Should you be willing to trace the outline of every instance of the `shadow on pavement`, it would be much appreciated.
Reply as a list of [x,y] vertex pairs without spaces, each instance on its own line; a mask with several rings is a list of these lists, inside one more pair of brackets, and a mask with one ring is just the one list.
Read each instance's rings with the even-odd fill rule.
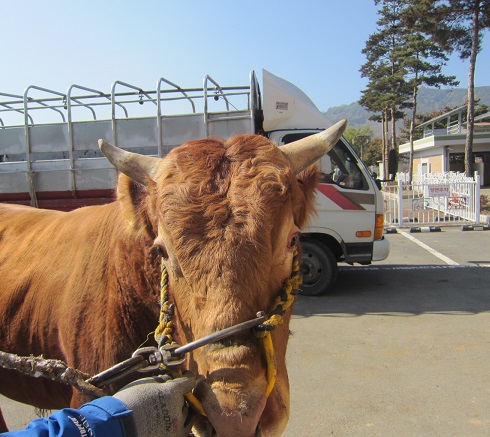
[[334,317],[349,317],[370,314],[400,316],[410,316],[428,313],[433,314],[448,314],[467,315],[490,311],[490,268],[473,266],[426,265],[422,266],[383,265],[374,267],[340,267],[337,281],[333,291],[328,294],[316,297],[298,296],[293,313],[295,317],[323,316]]

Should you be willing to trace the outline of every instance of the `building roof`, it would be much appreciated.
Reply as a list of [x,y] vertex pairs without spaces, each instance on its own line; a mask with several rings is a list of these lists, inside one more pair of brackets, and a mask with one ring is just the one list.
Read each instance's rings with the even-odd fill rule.
[[425,127],[433,124],[437,121],[448,119],[453,115],[455,114],[462,113],[465,108],[466,110],[467,104],[462,106],[454,109],[448,112],[433,118],[425,122],[418,125],[417,124],[417,128],[425,128]]

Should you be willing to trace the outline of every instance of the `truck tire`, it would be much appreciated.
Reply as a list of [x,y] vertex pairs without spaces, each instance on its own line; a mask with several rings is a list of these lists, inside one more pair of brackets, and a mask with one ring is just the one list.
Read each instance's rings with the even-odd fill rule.
[[337,276],[338,268],[336,258],[330,249],[324,244],[316,240],[302,240],[301,244],[303,251],[302,260],[300,268],[303,278],[300,294],[310,296],[319,295],[328,292],[335,282]]

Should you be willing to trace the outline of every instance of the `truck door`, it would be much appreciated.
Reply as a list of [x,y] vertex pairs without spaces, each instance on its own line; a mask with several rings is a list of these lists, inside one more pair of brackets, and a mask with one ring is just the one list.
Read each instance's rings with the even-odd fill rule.
[[[332,150],[320,159],[320,182],[317,188],[316,203],[317,213],[303,231],[302,243],[303,249],[303,260],[301,268],[303,276],[302,293],[309,295],[316,295],[328,291],[334,284],[337,274],[337,262],[342,261],[350,263],[370,264],[373,258],[373,246],[376,218],[376,190],[374,180],[343,137]],[[310,134],[297,132],[284,135],[282,143],[287,143]]]
[[339,242],[342,248],[341,259],[349,263],[369,264],[372,260],[376,207],[376,199],[373,179],[367,174],[367,170],[359,161],[352,150],[347,144],[340,140],[332,150],[320,160],[321,175],[317,195],[317,217],[312,220],[309,229],[335,237]]

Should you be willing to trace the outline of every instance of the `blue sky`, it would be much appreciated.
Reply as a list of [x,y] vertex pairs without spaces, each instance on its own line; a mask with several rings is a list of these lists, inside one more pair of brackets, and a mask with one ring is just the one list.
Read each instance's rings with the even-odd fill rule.
[[[260,71],[264,68],[296,84],[309,95],[321,110],[358,100],[367,82],[360,76],[359,69],[365,60],[361,52],[370,33],[375,32],[377,16],[373,0],[346,0],[335,2],[323,0],[282,1],[272,0],[219,0],[215,1],[163,0],[116,1],[4,0],[0,17],[1,50],[0,92],[22,94],[26,87],[33,84],[63,92],[73,83],[109,92],[114,80],[121,80],[145,89],[154,89],[157,81],[162,76],[183,87],[200,87],[204,75],[208,74],[225,86],[247,84],[250,70]],[[476,86],[490,85],[490,36],[487,32],[483,50],[477,60]],[[467,86],[468,61],[460,61],[455,55],[443,72],[457,76],[463,88]]]

